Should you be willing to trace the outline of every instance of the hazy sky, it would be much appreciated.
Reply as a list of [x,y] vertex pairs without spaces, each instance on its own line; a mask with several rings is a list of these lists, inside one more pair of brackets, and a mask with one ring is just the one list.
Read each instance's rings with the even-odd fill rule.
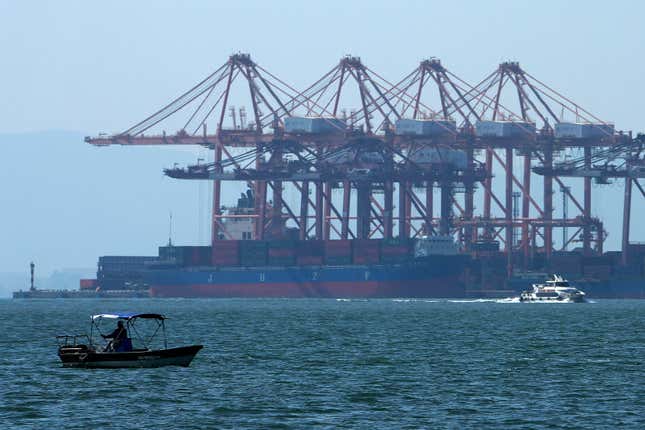
[[[222,64],[233,51],[250,52],[256,62],[301,89],[331,68],[344,54],[360,55],[365,64],[394,82],[415,67],[421,59],[435,56],[460,77],[474,83],[496,68],[500,61],[517,60],[529,72],[623,130],[645,131],[642,103],[645,93],[642,81],[645,70],[643,17],[645,9],[642,2],[560,1],[413,2],[397,1],[254,1],[233,2],[203,1],[121,1],[99,2],[75,1],[0,1],[0,98],[0,153],[5,167],[0,192],[4,207],[0,213],[1,242],[0,271],[21,270],[37,249],[48,249],[38,254],[46,269],[93,265],[100,253],[153,253],[154,243],[137,244],[166,236],[168,210],[180,213],[178,224],[199,218],[195,213],[208,197],[206,186],[179,184],[161,177],[160,169],[176,161],[194,161],[200,150],[184,151],[159,148],[91,148],[82,143],[81,136],[123,130],[172,99]],[[594,210],[610,227],[610,244],[617,245],[620,235],[615,218],[622,216],[615,208],[622,203],[619,191],[604,194]],[[66,245],[52,250],[51,237],[28,233],[35,222],[39,229],[63,231],[55,240],[69,240]],[[200,234],[195,222],[176,227],[186,243]],[[47,145],[48,134],[28,134],[61,129],[72,134],[56,134],[56,144]],[[47,200],[46,213],[26,213],[40,199]],[[77,161],[96,163],[72,173]],[[123,207],[136,207],[124,223]],[[92,240],[93,245],[79,252],[80,244]],[[68,178],[55,188],[52,178]],[[118,196],[121,201],[103,201],[108,196]],[[39,168],[28,171],[39,156]],[[82,207],[94,207],[92,214],[83,212]]]

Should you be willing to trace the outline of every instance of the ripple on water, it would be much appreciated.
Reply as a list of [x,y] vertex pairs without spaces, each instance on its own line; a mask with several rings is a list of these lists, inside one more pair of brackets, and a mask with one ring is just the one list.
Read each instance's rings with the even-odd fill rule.
[[[499,301],[402,299],[386,300],[234,300],[0,301],[6,335],[0,342],[0,423],[32,428],[359,428],[633,428],[644,429],[645,392],[644,387],[645,301],[600,301],[592,306],[498,306]],[[206,345],[190,368],[107,370],[63,369],[56,360],[54,334],[85,329],[88,314],[125,309],[144,310],[169,314],[170,344],[199,343]]]

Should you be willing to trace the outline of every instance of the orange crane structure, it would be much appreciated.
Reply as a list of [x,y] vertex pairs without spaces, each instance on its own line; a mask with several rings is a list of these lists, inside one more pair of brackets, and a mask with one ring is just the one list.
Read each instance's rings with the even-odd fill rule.
[[[600,220],[592,216],[591,184],[594,179],[600,184],[608,178],[626,178],[625,213],[623,232],[623,256],[627,254],[632,183],[645,195],[639,183],[643,137],[619,131],[525,71],[517,62],[504,62],[480,82],[472,86],[443,66],[436,57],[426,60],[400,80],[392,83],[365,65],[358,57],[346,56],[303,91],[295,88],[253,61],[248,54],[234,54],[227,62],[185,93],[140,122],[116,135],[85,138],[91,145],[199,145],[213,150],[213,162],[165,170],[166,175],[181,179],[213,180],[212,246],[226,237],[222,210],[222,187],[226,181],[246,182],[255,194],[253,218],[255,225],[255,239],[280,238],[288,225],[298,230],[299,239],[408,238],[439,234],[457,238],[465,251],[475,254],[495,243],[501,246],[506,256],[509,276],[515,266],[528,267],[537,253],[548,262],[554,250],[554,228],[569,228],[573,232],[562,245],[580,241],[585,255],[602,254],[606,233]],[[553,217],[553,185],[560,185],[579,213],[565,220]],[[240,99],[247,99],[251,121],[227,115],[233,105],[241,106]],[[582,199],[563,183],[563,177],[582,179]],[[284,198],[285,186],[299,192],[298,207]],[[520,192],[521,215],[513,217],[513,193]],[[171,123],[176,123],[177,133],[152,133]],[[577,160],[562,162],[562,153],[581,151]],[[626,163],[617,167],[609,163],[618,158]],[[536,191],[535,180],[541,176],[541,192]],[[519,240],[512,239],[519,228]]]

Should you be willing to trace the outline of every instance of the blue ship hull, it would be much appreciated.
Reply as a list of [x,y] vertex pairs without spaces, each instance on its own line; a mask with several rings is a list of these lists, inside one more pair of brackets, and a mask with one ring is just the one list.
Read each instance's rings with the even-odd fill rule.
[[164,269],[151,270],[145,275],[150,286],[151,295],[155,297],[331,297],[341,298],[364,297],[414,297],[418,298],[447,297],[465,297],[465,289],[462,275],[466,259],[460,256],[437,256],[426,260],[400,264],[351,265],[340,266],[240,267],[207,267]]

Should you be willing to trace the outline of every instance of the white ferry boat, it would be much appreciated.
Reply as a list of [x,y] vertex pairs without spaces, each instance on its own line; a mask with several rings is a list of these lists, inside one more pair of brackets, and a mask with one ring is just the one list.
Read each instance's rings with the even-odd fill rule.
[[559,275],[553,275],[553,279],[548,280],[543,284],[532,284],[532,290],[523,291],[520,295],[520,302],[585,302],[585,293],[569,284],[569,282]]

